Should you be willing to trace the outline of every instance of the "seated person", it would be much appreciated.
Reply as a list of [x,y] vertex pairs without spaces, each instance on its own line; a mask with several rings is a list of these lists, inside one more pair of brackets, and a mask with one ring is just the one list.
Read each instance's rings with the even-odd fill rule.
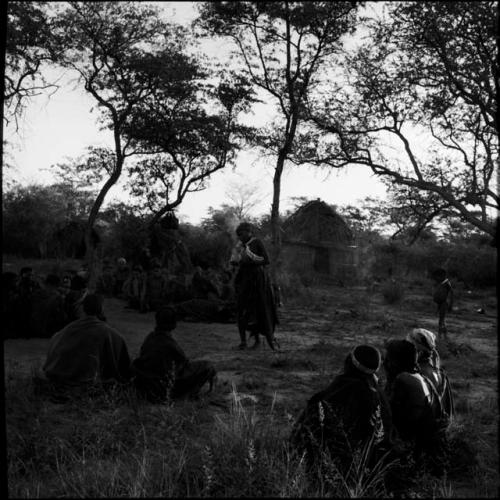
[[390,405],[394,425],[401,439],[410,445],[411,452],[416,463],[422,463],[423,457],[426,465],[430,466],[429,472],[440,475],[442,470],[446,441],[445,435],[446,421],[442,419],[441,403],[436,392],[425,376],[420,373],[417,361],[417,351],[413,343],[406,340],[391,340],[386,345],[386,355],[384,363],[387,379],[385,391]]
[[124,297],[128,302],[128,308],[137,309],[142,312],[146,312],[146,277],[141,266],[139,265],[135,265],[132,270],[132,272],[125,282],[122,289]]
[[140,395],[152,402],[159,402],[166,401],[169,397],[176,398],[187,396],[196,397],[204,384],[209,381],[211,391],[216,371],[209,361],[190,361],[170,332],[176,328],[176,317],[175,310],[171,307],[164,307],[155,313],[156,326],[154,331],[148,334],[141,347],[139,357],[132,362],[132,372],[134,383]]
[[57,275],[50,274],[45,278],[44,287],[34,293],[33,298],[32,308],[29,321],[29,332],[31,337],[35,337],[48,338],[67,324],[63,298],[59,291],[60,279]]
[[376,451],[372,456],[380,458],[383,449],[389,446],[391,431],[390,416],[383,394],[378,385],[376,374],[380,366],[381,357],[377,349],[368,345],[358,345],[346,356],[343,373],[338,374],[327,388],[317,393],[310,398],[305,409],[294,426],[291,437],[291,444],[300,454],[305,452],[308,467],[322,463],[325,451],[344,475],[352,468],[354,451],[363,449],[372,439]]
[[454,418],[454,406],[451,385],[445,371],[440,364],[440,358],[436,348],[436,337],[434,333],[428,330],[420,328],[417,328],[407,335],[406,339],[414,344],[417,350],[418,358],[417,360],[421,374],[425,376],[433,385],[438,393],[443,405],[443,409],[450,421]]
[[74,321],[55,334],[50,340],[46,362],[43,367],[46,376],[50,381],[63,386],[70,386],[89,385],[111,381],[125,382],[129,379],[130,371],[130,360],[126,343],[118,331],[99,319],[103,314],[103,304],[101,295],[89,294],[83,300],[84,317]]

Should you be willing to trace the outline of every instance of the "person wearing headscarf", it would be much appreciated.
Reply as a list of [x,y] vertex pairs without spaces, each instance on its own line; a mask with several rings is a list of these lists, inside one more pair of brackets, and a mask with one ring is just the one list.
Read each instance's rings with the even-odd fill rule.
[[301,454],[305,452],[308,468],[322,461],[323,453],[327,452],[344,476],[352,468],[355,451],[371,449],[369,462],[373,464],[391,447],[392,434],[390,412],[382,391],[379,387],[376,374],[380,367],[381,359],[380,353],[375,347],[368,345],[357,345],[345,358],[343,373],[338,374],[328,387],[312,396],[294,426],[291,437],[292,447]]
[[451,422],[454,414],[454,405],[451,385],[445,370],[441,367],[439,355],[436,348],[436,337],[434,333],[428,330],[421,328],[416,328],[407,334],[406,339],[414,344],[417,350],[418,362],[420,373],[429,379],[438,393],[443,405],[443,408]]
[[390,340],[386,345],[386,354],[383,362],[386,374],[386,385],[385,390],[390,406],[394,425],[400,438],[408,444],[415,461],[419,465],[429,464],[431,472],[438,475],[442,473],[443,463],[446,446],[446,438],[445,434],[446,422],[443,422],[442,406],[434,387],[420,371],[418,363],[418,353],[414,344],[407,340]]
[[261,240],[255,237],[251,224],[243,222],[235,229],[240,242],[239,246],[232,254],[231,263],[237,267],[234,283],[237,306],[237,321],[240,338],[239,349],[247,348],[246,335],[247,330],[256,339],[252,349],[260,346],[260,334],[265,337],[270,347],[274,350],[279,347],[274,335],[275,328],[278,323],[278,319],[274,294],[268,274],[269,257]]

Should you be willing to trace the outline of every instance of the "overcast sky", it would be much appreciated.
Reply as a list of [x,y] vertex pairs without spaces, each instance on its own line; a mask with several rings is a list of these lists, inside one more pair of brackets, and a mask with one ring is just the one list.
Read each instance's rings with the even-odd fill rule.
[[[7,149],[9,163],[13,164],[14,170],[8,174],[10,178],[24,184],[35,182],[49,183],[54,180],[49,172],[50,166],[84,154],[89,145],[113,145],[111,131],[101,131],[96,123],[97,113],[90,110],[96,105],[92,98],[74,84],[68,85],[68,77],[62,77],[61,88],[49,98],[41,96],[33,100],[28,107],[17,134],[11,126],[4,128],[4,139],[10,143]],[[294,197],[319,198],[329,203],[338,205],[353,203],[367,196],[385,196],[385,187],[366,168],[359,166],[348,167],[328,174],[325,170],[291,166],[285,169],[282,180],[281,210],[284,211],[292,206]],[[194,223],[205,217],[210,206],[217,207],[228,200],[226,194],[231,184],[245,182],[256,187],[260,193],[262,202],[252,210],[252,215],[259,215],[270,212],[272,196],[272,181],[275,158],[259,158],[254,152],[243,152],[237,159],[235,168],[215,173],[209,182],[209,186],[205,191],[187,194],[178,212],[182,219]],[[194,19],[196,12],[192,2],[162,2],[165,17],[179,23],[186,24]],[[108,195],[107,202],[114,199],[127,200],[122,187],[124,178],[118,185],[112,188]],[[210,55],[223,54],[226,46],[219,44],[204,44],[203,49]]]

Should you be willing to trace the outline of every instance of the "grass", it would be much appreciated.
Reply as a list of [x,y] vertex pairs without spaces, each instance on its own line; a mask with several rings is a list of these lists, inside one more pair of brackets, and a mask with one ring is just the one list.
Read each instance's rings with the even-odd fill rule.
[[[350,476],[341,476],[328,456],[323,457],[324,468],[322,475],[307,474],[303,458],[290,451],[287,441],[293,423],[308,397],[328,384],[340,369],[354,339],[383,347],[383,338],[401,336],[410,328],[421,326],[420,315],[407,295],[408,308],[385,304],[381,293],[363,295],[364,291],[342,287],[335,295],[325,287],[302,287],[296,297],[290,292],[285,301],[286,311],[278,333],[289,332],[287,349],[277,356],[264,349],[258,352],[235,352],[216,362],[219,372],[238,372],[238,386],[221,385],[214,396],[195,401],[185,401],[164,405],[151,405],[140,401],[127,389],[73,399],[61,405],[37,394],[30,378],[16,361],[6,360],[6,393],[5,402],[8,448],[8,484],[10,497],[169,497],[202,496],[341,497],[386,496],[379,471],[369,475],[363,467],[363,453],[358,454]],[[498,497],[497,402],[494,386],[497,372],[496,358],[477,346],[473,338],[481,333],[472,329],[451,342],[448,349],[439,346],[443,363],[450,377],[455,395],[457,418],[450,429],[451,465],[449,475],[440,479],[424,475],[418,477],[410,496],[450,498],[465,497]],[[358,316],[333,312],[357,310]]]

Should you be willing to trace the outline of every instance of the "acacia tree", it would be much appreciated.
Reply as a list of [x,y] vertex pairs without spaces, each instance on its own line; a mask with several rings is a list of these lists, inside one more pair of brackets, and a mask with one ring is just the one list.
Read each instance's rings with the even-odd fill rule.
[[92,231],[98,214],[109,190],[120,178],[126,158],[136,153],[134,142],[130,137],[125,137],[124,130],[130,120],[135,109],[146,99],[156,92],[168,92],[169,86],[185,79],[185,69],[190,67],[189,58],[183,55],[186,39],[181,28],[170,25],[162,21],[156,9],[133,2],[69,2],[63,5],[54,23],[51,41],[54,46],[64,47],[64,51],[56,59],[57,64],[75,71],[84,88],[95,100],[101,115],[102,127],[112,130],[114,146],[112,153],[103,150],[95,151],[94,162],[104,175],[104,181],[90,211],[86,227],[86,259],[90,270],[89,287],[94,285],[96,277],[97,257],[92,238]]
[[[449,214],[460,217],[489,235],[495,236],[495,221],[500,199],[495,187],[498,159],[498,119],[497,115],[498,73],[496,40],[498,33],[495,2],[406,2],[391,4],[388,19],[374,23],[370,40],[347,60],[351,85],[340,97],[342,107],[335,100],[310,102],[310,115],[320,131],[310,142],[308,151],[317,151],[316,163],[338,167],[348,164],[366,165],[393,184],[407,187],[422,208],[427,205],[426,219],[439,206]],[[391,157],[387,144],[398,148],[399,155]],[[426,145],[417,143],[423,139]]]
[[280,250],[279,210],[282,173],[286,162],[290,157],[298,129],[304,117],[304,105],[310,92],[325,66],[325,59],[342,49],[341,37],[353,29],[356,10],[356,2],[207,2],[202,4],[199,23],[208,33],[230,38],[236,46],[235,54],[245,74],[255,87],[263,90],[276,106],[278,117],[273,134],[264,134],[273,141],[265,140],[262,144],[272,149],[276,155],[273,182],[273,197],[271,213],[272,243],[272,273],[275,280]]
[[50,45],[49,41],[51,29],[51,18],[47,10],[47,2],[8,2],[5,47],[4,84],[3,94],[4,104],[4,121],[8,125],[13,119],[18,129],[18,120],[24,109],[26,100],[50,89],[55,90],[59,87],[54,83],[48,81],[42,70],[50,62],[58,48]]
[[244,139],[252,134],[252,128],[239,124],[237,118],[240,112],[246,110],[255,99],[252,90],[244,80],[227,72],[216,86],[206,84],[208,73],[199,66],[193,65],[191,74],[174,93],[172,87],[165,92],[155,92],[134,111],[132,119],[125,129],[125,134],[137,143],[143,156],[130,170],[129,186],[132,194],[140,200],[146,201],[146,206],[151,214],[150,225],[152,229],[163,215],[179,206],[187,194],[205,189],[210,176],[231,162]]

